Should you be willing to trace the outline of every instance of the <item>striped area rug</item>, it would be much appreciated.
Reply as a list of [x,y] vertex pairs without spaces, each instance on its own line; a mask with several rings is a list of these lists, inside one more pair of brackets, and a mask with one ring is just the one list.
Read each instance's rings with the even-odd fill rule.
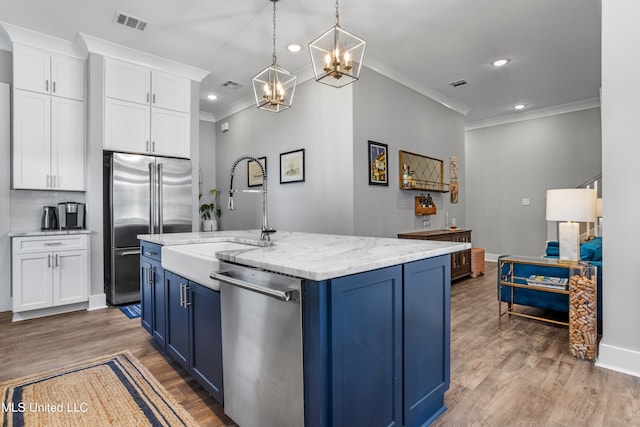
[[2,425],[8,427],[63,426],[193,426],[197,425],[191,416],[129,351],[124,352],[18,379],[0,383],[0,391],[2,398]]
[[137,304],[133,304],[124,306],[120,306],[119,308],[129,319],[138,318],[141,316],[141,307],[140,303],[135,303]]

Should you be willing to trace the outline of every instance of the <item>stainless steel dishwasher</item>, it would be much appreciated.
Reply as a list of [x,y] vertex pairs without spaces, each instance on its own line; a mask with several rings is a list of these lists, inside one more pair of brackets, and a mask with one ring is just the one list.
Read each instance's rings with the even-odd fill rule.
[[220,282],[222,325],[224,404],[225,413],[241,427],[304,427],[304,405],[301,300],[301,279],[228,263],[222,261],[219,273],[212,273],[211,278]]

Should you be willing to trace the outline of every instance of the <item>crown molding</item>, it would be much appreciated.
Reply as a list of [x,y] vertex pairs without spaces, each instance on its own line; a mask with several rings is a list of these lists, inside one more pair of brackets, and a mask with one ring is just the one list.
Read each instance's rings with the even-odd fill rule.
[[210,122],[215,123],[216,121],[214,116],[213,113],[203,111],[199,111],[199,120],[202,121]]
[[209,73],[208,71],[154,55],[135,49],[124,46],[88,35],[83,33],[78,33],[77,38],[78,43],[86,54],[93,53],[122,60],[149,68],[159,70],[183,77],[200,83]]
[[4,22],[0,22],[0,26],[3,30],[11,44],[10,49],[16,44],[25,45],[36,48],[41,49],[84,60],[87,56],[78,45],[71,41],[61,39],[21,27]]
[[560,105],[521,113],[504,116],[468,123],[465,126],[465,131],[501,125],[523,121],[547,117],[567,113],[596,108],[599,108],[601,105],[599,97]]

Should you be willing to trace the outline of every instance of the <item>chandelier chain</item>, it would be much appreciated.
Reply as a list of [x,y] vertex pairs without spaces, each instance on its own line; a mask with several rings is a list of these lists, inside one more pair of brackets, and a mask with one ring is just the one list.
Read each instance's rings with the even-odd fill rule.
[[339,26],[339,4],[338,0],[336,0],[335,5],[335,10],[336,22],[336,26]]
[[276,65],[277,61],[276,52],[276,4],[278,0],[272,0],[273,4],[273,65]]

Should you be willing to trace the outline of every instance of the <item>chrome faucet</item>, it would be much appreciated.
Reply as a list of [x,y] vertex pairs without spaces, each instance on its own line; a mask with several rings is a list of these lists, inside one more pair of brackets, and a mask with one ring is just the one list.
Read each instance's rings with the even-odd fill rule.
[[[230,210],[234,210],[234,193],[242,192],[251,193],[262,193],[263,197],[263,215],[261,235],[261,241],[270,241],[270,234],[275,233],[276,230],[268,226],[267,203],[267,172],[257,158],[246,155],[241,155],[234,163],[230,171],[231,178],[229,194],[228,209]],[[255,161],[261,169],[263,179],[262,184],[262,190],[251,190],[247,189],[237,190],[233,190],[233,181],[235,170],[238,164],[244,160]]]

